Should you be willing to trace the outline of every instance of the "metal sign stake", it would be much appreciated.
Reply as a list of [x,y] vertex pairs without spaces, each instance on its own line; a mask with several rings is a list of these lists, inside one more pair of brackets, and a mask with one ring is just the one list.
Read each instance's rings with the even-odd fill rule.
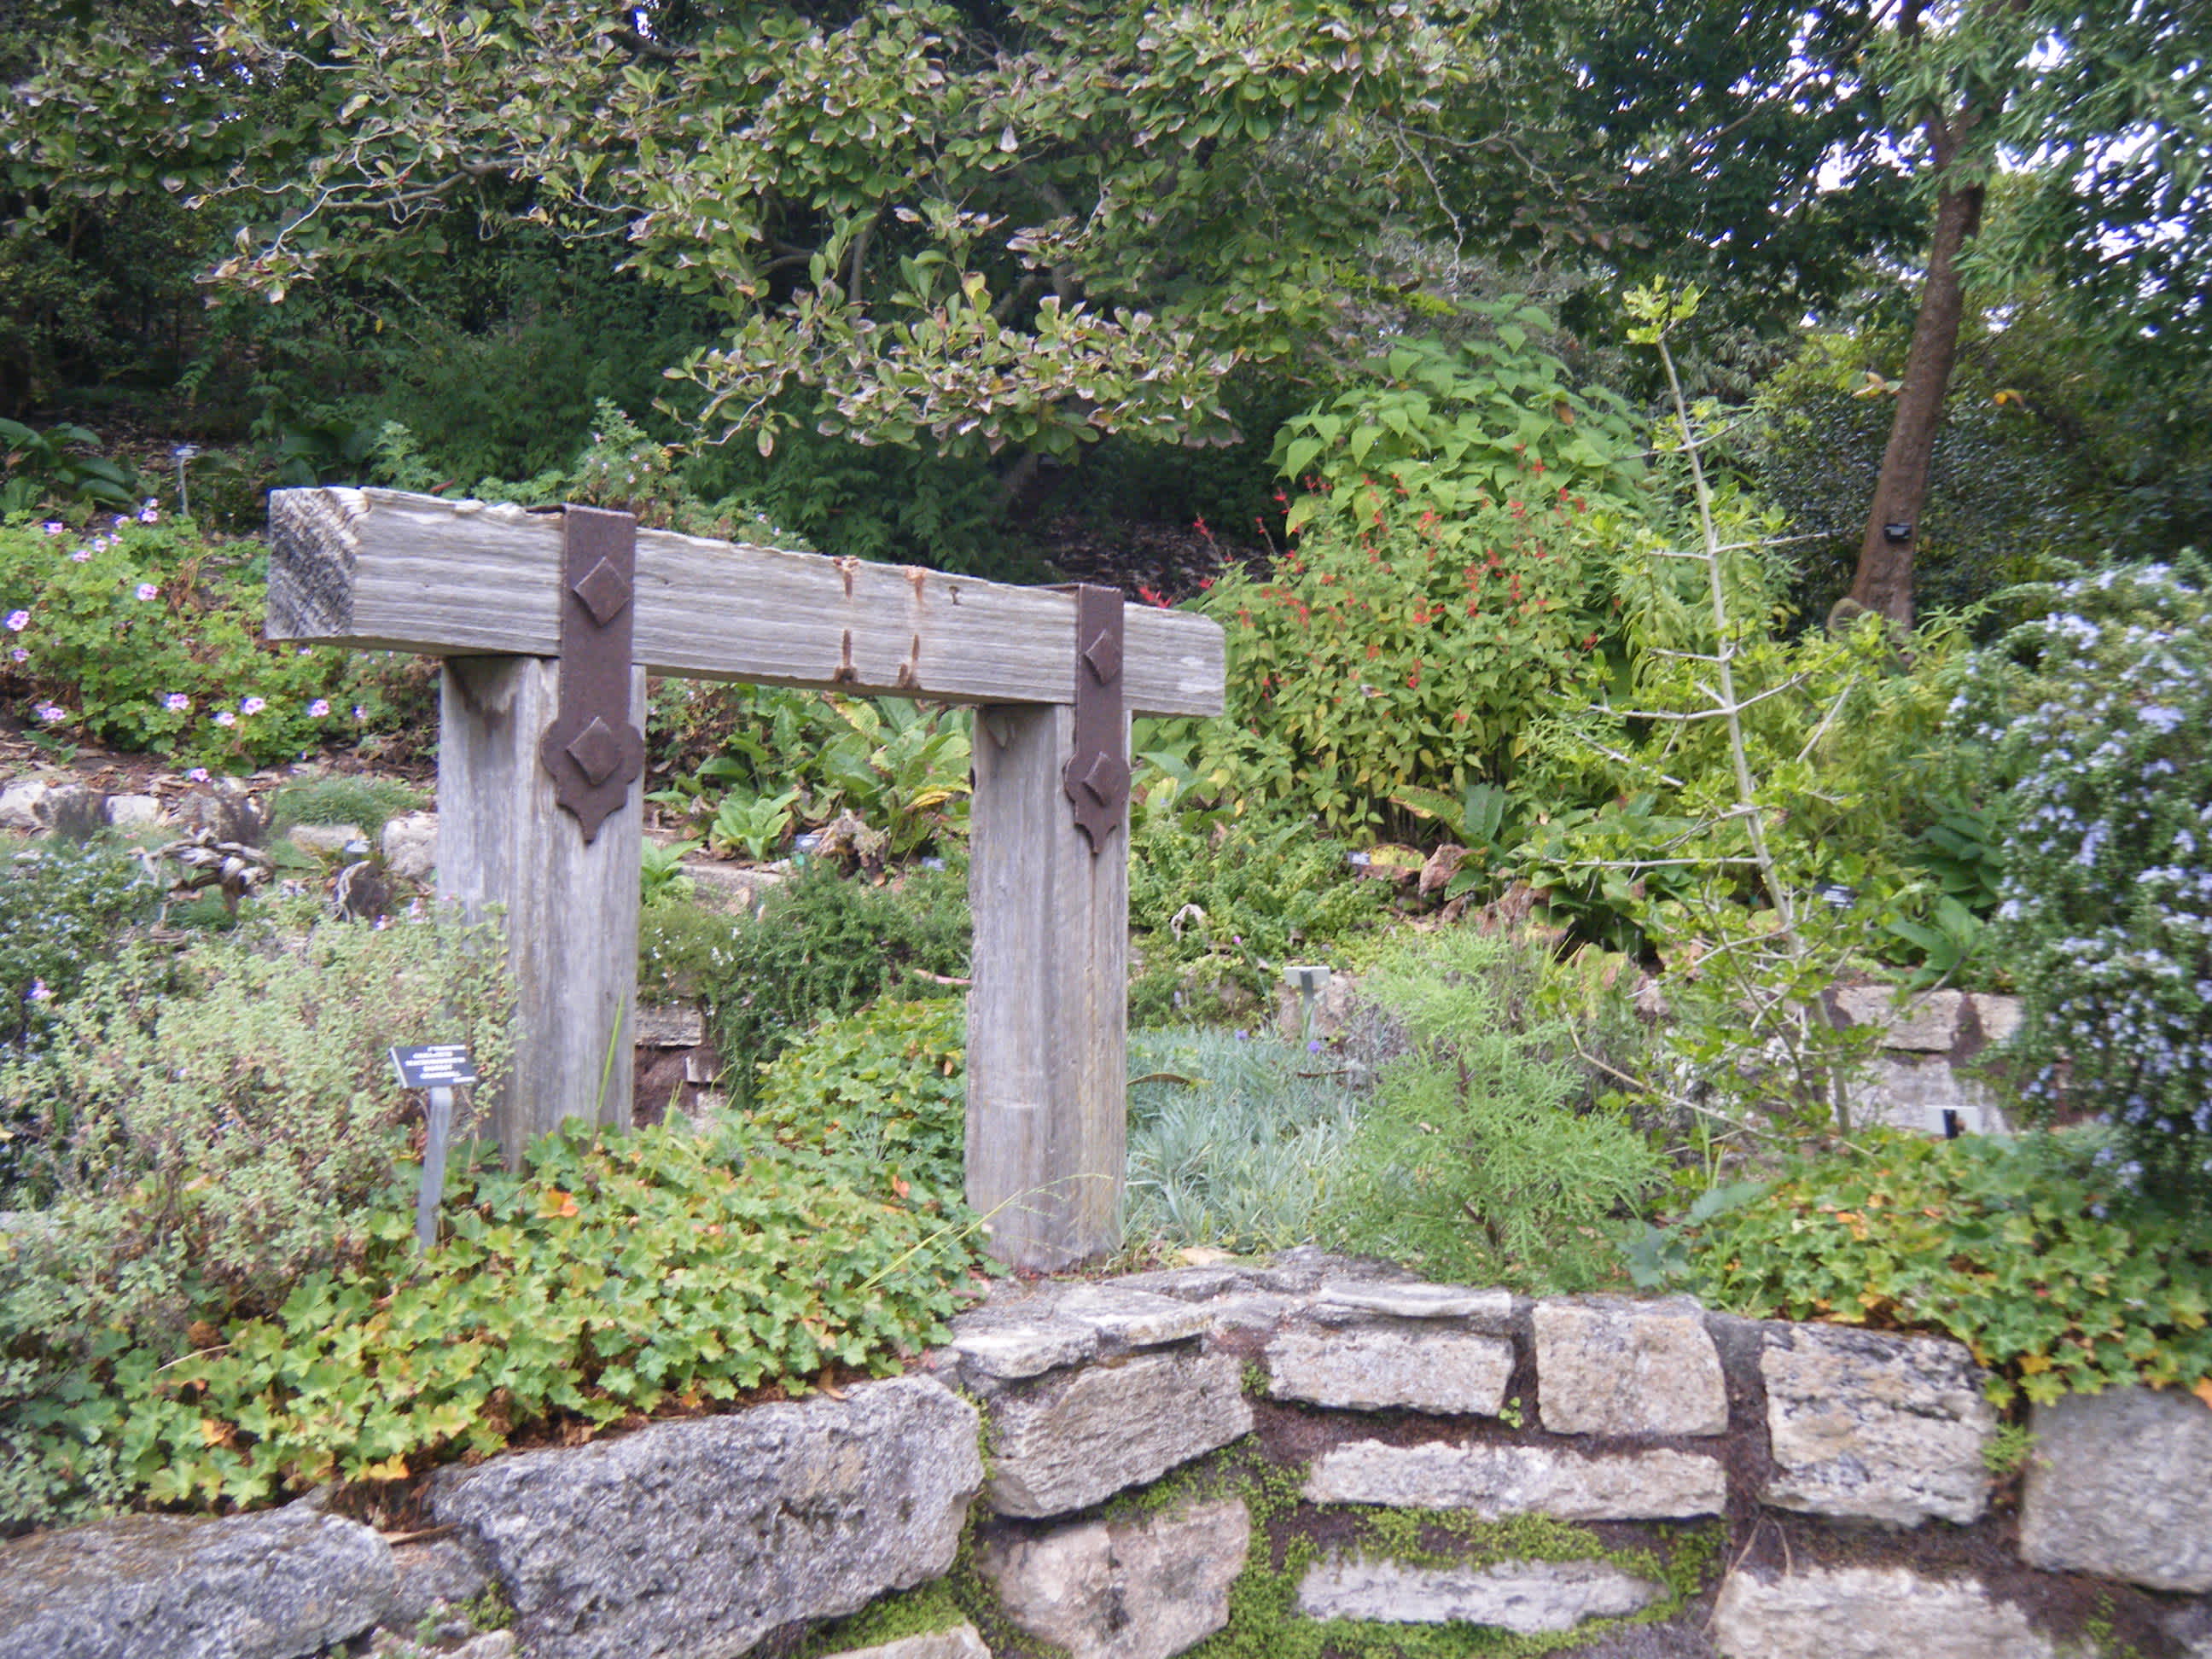
[[418,1255],[427,1254],[435,1243],[438,1218],[445,1182],[456,1087],[474,1084],[479,1079],[464,1044],[396,1047],[390,1053],[403,1088],[428,1091],[427,1130],[423,1165],[416,1209],[416,1243]]
[[416,1243],[418,1254],[427,1254],[435,1242],[439,1211],[442,1200],[453,1104],[453,1089],[439,1085],[428,1091],[428,1130],[422,1175],[416,1210]]

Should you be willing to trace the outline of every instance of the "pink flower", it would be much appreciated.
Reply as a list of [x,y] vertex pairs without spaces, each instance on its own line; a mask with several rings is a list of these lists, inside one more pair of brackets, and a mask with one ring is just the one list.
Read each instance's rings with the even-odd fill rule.
[[9,631],[21,632],[27,627],[30,619],[30,612],[25,609],[18,609],[9,613],[4,619],[4,625]]
[[50,1000],[54,994],[43,980],[34,980],[27,995],[30,1001],[41,1003]]
[[190,698],[185,694],[173,692],[165,696],[162,700],[163,708],[171,712],[184,712],[190,708]]
[[9,653],[9,659],[13,663],[21,664],[27,661],[30,654],[27,648],[19,646],[12,648]]
[[237,720],[236,714],[227,709],[217,712],[213,717],[214,723],[227,728],[235,726]]
[[34,707],[34,713],[42,722],[51,724],[58,722],[67,718],[67,711],[58,705],[50,702],[41,702]]
[[266,708],[265,700],[259,696],[250,696],[242,700],[240,706],[240,713],[247,716],[257,715]]
[[210,782],[210,775],[206,767],[196,767],[190,769],[186,775],[188,781],[202,783]]
[[150,525],[158,522],[160,516],[157,501],[152,497],[144,501],[137,517],[139,522]]
[[72,550],[71,562],[82,564],[89,561],[93,556],[93,550],[88,546],[81,546]]
[[319,698],[314,700],[308,705],[307,713],[311,718],[320,719],[327,717],[331,712],[331,706],[327,700]]
[[44,532],[50,537],[67,534],[67,526],[60,521],[46,521],[40,526]]
[[121,529],[126,526],[130,522],[129,519],[121,515],[118,515],[113,518],[113,525],[118,529]]
[[352,718],[357,721],[366,720],[366,710],[362,705],[356,704],[351,710]]
[[159,596],[159,589],[157,586],[149,582],[141,582],[135,590],[136,598],[142,602],[152,601]]

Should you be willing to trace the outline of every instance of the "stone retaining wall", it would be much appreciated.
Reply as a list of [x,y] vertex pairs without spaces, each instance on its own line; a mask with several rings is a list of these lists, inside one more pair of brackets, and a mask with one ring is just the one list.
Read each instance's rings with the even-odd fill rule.
[[[1369,1651],[1395,1627],[1455,1623],[1595,1658],[2049,1659],[2096,1654],[2212,1659],[2212,1411],[2191,1395],[2130,1390],[2036,1409],[2024,1480],[1991,1473],[1999,1429],[1970,1354],[1948,1340],[1729,1318],[1684,1301],[1547,1300],[1412,1281],[1379,1267],[1295,1251],[1263,1267],[1199,1267],[1105,1282],[1011,1283],[957,1322],[956,1341],[915,1375],[724,1417],[659,1424],[579,1449],[526,1451],[435,1477],[424,1501],[441,1534],[399,1543],[308,1505],[227,1521],[143,1517],[0,1545],[0,1659],[278,1659],[336,1651],[598,1659],[845,1652],[871,1659],[984,1659],[1063,1650],[1075,1659],[1168,1659],[1239,1620],[1238,1654],[1267,1652],[1269,1621],[1340,1620],[1323,1633]],[[839,1634],[822,1623],[944,1580],[972,1624],[941,1596]],[[478,1635],[453,1610],[491,1589],[512,1612],[513,1630]]]

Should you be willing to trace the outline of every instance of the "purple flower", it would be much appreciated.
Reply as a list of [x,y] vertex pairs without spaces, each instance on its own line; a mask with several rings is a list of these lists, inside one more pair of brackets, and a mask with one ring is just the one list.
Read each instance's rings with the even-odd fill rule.
[[9,658],[12,662],[21,664],[27,661],[30,654],[27,648],[18,646],[10,650]]
[[136,598],[142,602],[150,601],[157,598],[159,594],[158,586],[149,582],[141,582],[135,590]]
[[1309,1053],[1318,1054],[1323,1051],[1323,1046],[1322,1041],[1316,1039],[1310,1039],[1306,1046]]
[[152,497],[144,501],[137,515],[138,521],[144,524],[152,524],[159,521],[160,515],[157,501]]
[[265,700],[258,696],[250,696],[242,700],[240,706],[240,713],[247,716],[257,715],[266,708]]
[[209,770],[204,767],[196,767],[190,769],[186,775],[188,780],[194,782],[204,783],[210,781],[210,776]]
[[357,721],[366,720],[366,710],[362,705],[356,704],[351,710],[352,718]]
[[67,534],[67,526],[60,521],[46,521],[40,526],[44,532],[50,537]]
[[331,705],[326,699],[319,698],[314,700],[308,705],[307,713],[311,718],[320,719],[327,717],[331,712]]
[[88,546],[81,546],[72,550],[70,556],[72,562],[82,564],[89,561],[93,556],[93,550]]
[[191,699],[185,694],[173,692],[165,696],[161,700],[163,708],[171,712],[184,712],[189,708]]
[[42,1003],[52,1000],[53,994],[43,980],[34,979],[27,994],[29,1001]]
[[30,619],[30,612],[25,609],[18,609],[9,613],[4,619],[4,625],[9,631],[21,632],[27,627]]
[[217,712],[213,717],[214,723],[227,728],[236,725],[237,715],[227,709]]
[[113,518],[113,525],[118,529],[125,528],[131,521],[126,516],[118,515]]
[[48,724],[57,723],[67,718],[67,711],[58,705],[50,702],[42,702],[34,706],[34,713],[42,722]]

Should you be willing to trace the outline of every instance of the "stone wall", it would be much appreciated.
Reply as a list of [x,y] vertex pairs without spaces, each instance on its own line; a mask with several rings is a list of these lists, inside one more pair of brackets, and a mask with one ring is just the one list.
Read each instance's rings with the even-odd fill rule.
[[[1437,1624],[1486,1628],[1513,1645],[1612,1659],[2051,1659],[2102,1652],[2147,1659],[2212,1659],[2212,1410],[2189,1394],[2130,1390],[2036,1409],[2025,1474],[1990,1467],[2005,1442],[1968,1352],[1941,1339],[1728,1318],[1684,1300],[1544,1299],[1417,1282],[1376,1265],[1295,1251],[1265,1266],[1203,1266],[1109,1281],[1011,1282],[957,1322],[955,1342],[912,1376],[717,1418],[662,1423],[578,1449],[525,1451],[435,1476],[422,1499],[436,1532],[397,1543],[309,1504],[230,1521],[143,1517],[0,1545],[0,1659],[461,1652],[474,1659],[848,1654],[874,1659],[999,1659],[1060,1650],[1077,1659],[1169,1659],[1229,1627],[1237,1659],[1267,1653],[1288,1625],[1322,1622],[1322,1651],[1388,1652],[1392,1632]],[[513,1628],[479,1635],[455,1610],[493,1589]]]

